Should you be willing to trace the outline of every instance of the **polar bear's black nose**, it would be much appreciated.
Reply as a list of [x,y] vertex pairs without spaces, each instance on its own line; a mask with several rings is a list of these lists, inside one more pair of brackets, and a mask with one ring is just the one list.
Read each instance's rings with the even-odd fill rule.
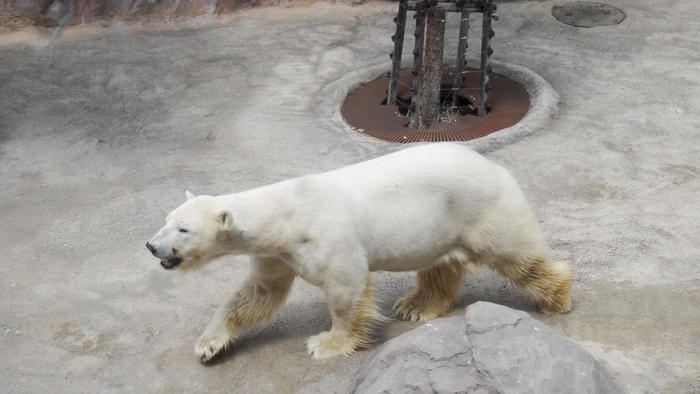
[[147,242],[146,245],[147,249],[154,255],[156,254],[156,250],[154,246],[149,243],[151,242]]

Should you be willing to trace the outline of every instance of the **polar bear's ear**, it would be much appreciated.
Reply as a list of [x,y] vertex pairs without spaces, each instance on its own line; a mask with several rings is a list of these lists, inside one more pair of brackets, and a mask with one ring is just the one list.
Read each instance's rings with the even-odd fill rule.
[[189,200],[195,197],[194,193],[193,195],[189,190],[186,190],[185,193],[186,199]]
[[220,211],[217,217],[219,222],[225,227],[228,228],[232,228],[233,226],[233,218],[231,212],[227,210],[223,210],[221,211]]

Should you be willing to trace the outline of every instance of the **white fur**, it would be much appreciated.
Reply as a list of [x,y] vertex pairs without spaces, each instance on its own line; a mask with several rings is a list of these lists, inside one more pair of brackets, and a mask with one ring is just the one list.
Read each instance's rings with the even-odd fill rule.
[[[320,174],[305,176],[243,192],[213,197],[188,195],[188,200],[169,215],[166,225],[150,243],[157,246],[164,260],[169,249],[175,248],[183,259],[181,266],[185,268],[197,266],[223,254],[248,254],[257,258],[268,258],[290,267],[294,273],[325,291],[333,318],[333,330],[342,330],[348,325],[346,312],[362,293],[368,272],[418,270],[455,260],[468,261],[495,259],[499,256],[535,255],[549,259],[549,249],[543,240],[531,211],[514,179],[506,170],[466,147],[452,143],[437,143],[414,147],[371,160]],[[196,353],[207,361],[234,337],[235,333],[227,333],[223,321],[228,311],[220,310],[205,333],[209,340],[197,345]],[[188,228],[188,233],[182,234],[177,231],[178,226]],[[328,349],[317,349],[316,354],[326,354]],[[209,342],[215,342],[217,348],[211,350]]]

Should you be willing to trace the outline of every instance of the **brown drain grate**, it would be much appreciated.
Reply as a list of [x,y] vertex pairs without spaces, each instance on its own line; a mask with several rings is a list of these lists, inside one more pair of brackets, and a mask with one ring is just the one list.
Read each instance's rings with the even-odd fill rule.
[[[489,94],[489,102],[492,107],[486,116],[477,116],[474,108],[478,107],[479,74],[472,72],[466,74],[464,88],[457,92],[456,106],[444,112],[439,122],[435,122],[427,129],[409,128],[409,119],[406,113],[411,96],[409,88],[412,84],[412,75],[409,71],[400,73],[398,85],[399,107],[385,105],[389,81],[389,77],[381,77],[367,83],[350,92],[341,107],[341,113],[346,122],[357,131],[386,141],[403,143],[427,141],[466,141],[482,137],[515,124],[528,112],[530,105],[529,95],[523,86],[501,75],[494,73],[489,80],[493,89]],[[452,71],[445,71],[443,75],[442,89],[445,97],[450,93],[453,79]]]

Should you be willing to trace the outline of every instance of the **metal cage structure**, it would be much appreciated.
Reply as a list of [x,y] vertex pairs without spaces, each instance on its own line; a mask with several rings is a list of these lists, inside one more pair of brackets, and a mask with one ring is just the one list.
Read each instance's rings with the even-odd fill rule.
[[[491,22],[499,19],[495,14],[497,8],[494,0],[399,0],[398,14],[394,19],[396,31],[392,38],[395,47],[390,55],[392,60],[386,104],[391,105],[398,105],[398,87],[407,17],[408,12],[414,12],[415,24],[415,44],[413,53],[414,57],[412,72],[411,101],[408,112],[413,115],[421,113],[421,109],[427,106],[439,107],[441,103],[428,102],[430,97],[434,98],[436,93],[428,90],[441,89],[440,83],[436,86],[427,86],[424,73],[429,70],[442,67],[445,15],[449,12],[461,13],[459,37],[453,83],[446,97],[450,97],[463,88],[464,77],[467,72],[478,72],[479,76],[477,116],[485,116],[490,109],[488,98],[491,89],[490,79],[492,72],[489,59],[493,52],[489,42],[495,35]],[[470,16],[474,13],[481,14],[482,33],[481,38],[480,65],[478,69],[468,70],[466,58],[470,25]],[[439,56],[426,56],[426,41],[429,38],[437,43]],[[430,23],[435,23],[437,17],[437,23],[443,23],[441,27],[431,29]],[[434,37],[427,37],[427,32],[432,32]],[[437,92],[438,101],[441,95]],[[411,124],[416,124],[412,118]]]

